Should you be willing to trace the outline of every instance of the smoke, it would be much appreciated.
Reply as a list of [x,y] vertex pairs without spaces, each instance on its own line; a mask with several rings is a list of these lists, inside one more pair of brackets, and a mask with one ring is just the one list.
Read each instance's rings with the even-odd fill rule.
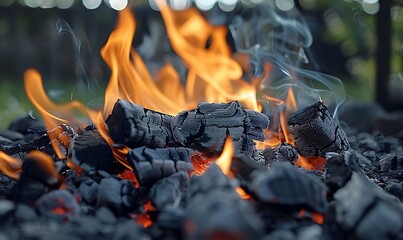
[[301,64],[306,64],[310,61],[305,53],[312,44],[313,39],[308,26],[302,16],[295,8],[288,11],[280,11],[273,1],[254,9],[255,12],[249,16],[236,16],[229,26],[230,31],[234,40],[236,51],[250,55],[250,63],[254,75],[258,76],[264,74],[264,65],[271,64],[271,72],[265,77],[260,86],[262,91],[269,96],[279,98],[285,100],[289,87],[292,87],[296,95],[298,107],[302,107],[320,100],[332,107],[335,116],[338,108],[345,101],[345,94],[344,87],[340,79],[318,72],[301,68]]
[[[77,92],[79,95],[82,84],[83,85],[85,85],[89,93],[92,89],[92,85],[86,72],[85,68],[81,59],[81,42],[71,27],[66,21],[62,19],[58,19],[56,23],[56,29],[60,37],[63,34],[70,37],[73,42],[74,47],[73,52],[74,50],[74,60],[76,73],[77,83]],[[100,88],[98,81],[95,78],[94,81],[97,87]]]

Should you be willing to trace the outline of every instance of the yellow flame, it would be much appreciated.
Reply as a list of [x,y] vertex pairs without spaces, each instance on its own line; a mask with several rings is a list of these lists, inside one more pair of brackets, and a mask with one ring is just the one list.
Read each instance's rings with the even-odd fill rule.
[[234,149],[233,142],[231,137],[227,137],[227,138],[224,145],[223,150],[221,154],[217,159],[215,163],[220,167],[222,171],[225,175],[229,175],[231,171],[230,169],[232,161],[232,159],[234,155]]

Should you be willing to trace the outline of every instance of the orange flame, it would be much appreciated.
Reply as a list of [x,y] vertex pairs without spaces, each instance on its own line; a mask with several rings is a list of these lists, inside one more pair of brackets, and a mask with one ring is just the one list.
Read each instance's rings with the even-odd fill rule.
[[22,163],[22,162],[18,160],[11,157],[5,153],[1,151],[0,152],[0,171],[6,175],[10,177],[15,179],[19,179],[19,172],[21,171]]
[[[231,178],[234,178],[234,174],[231,170],[231,165],[234,154],[235,149],[234,151],[233,143],[231,137],[227,137],[226,141],[225,142],[223,150],[219,158],[218,157],[215,163],[220,167],[220,168],[224,174]],[[249,199],[250,197],[242,188],[238,186],[235,190],[241,198],[245,199]]]

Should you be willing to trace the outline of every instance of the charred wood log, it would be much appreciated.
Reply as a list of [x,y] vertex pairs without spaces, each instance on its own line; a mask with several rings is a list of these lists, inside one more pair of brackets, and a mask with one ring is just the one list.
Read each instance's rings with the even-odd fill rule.
[[339,126],[333,118],[325,105],[321,102],[317,102],[317,103],[299,110],[293,114],[291,116],[288,121],[290,131],[295,141],[296,148],[302,156],[318,156],[325,157],[326,152],[332,152],[341,153],[351,148],[350,146],[345,133]]
[[106,120],[110,136],[114,140],[116,144],[120,144],[128,146],[132,148],[141,146],[156,147],[166,147],[170,141],[171,137],[169,126],[172,117],[168,115],[150,110],[124,100],[118,100],[115,104],[111,114]]
[[243,238],[257,239],[261,237],[263,232],[263,224],[259,218],[255,215],[251,206],[249,203],[239,198],[229,180],[222,172],[217,165],[214,164],[201,176],[192,175],[188,194],[189,198],[186,213],[186,226],[188,226],[186,234],[188,239],[210,239],[222,234],[230,239],[245,239]]
[[379,188],[367,179],[365,175],[357,172],[353,172],[350,180],[345,186],[335,193],[336,205],[336,221],[345,231],[349,231],[353,233],[355,239],[364,239],[368,240],[383,239],[397,239],[402,236],[403,230],[403,211],[399,201]]
[[268,127],[269,120],[266,115],[254,111],[246,110],[240,106],[238,102],[235,101],[230,103],[223,103],[219,104],[213,103],[200,103],[196,109],[182,112],[173,118],[171,122],[171,128],[175,142],[183,146],[190,147],[199,151],[217,154],[221,152],[227,135],[232,137],[234,146],[236,150],[236,154],[241,153],[252,155],[255,149],[255,144],[253,140],[263,141],[265,137],[262,130]]
[[179,147],[180,148],[159,148],[153,149],[145,147],[141,147],[133,149],[128,153],[127,158],[128,162],[132,167],[137,179],[142,186],[150,186],[160,179],[171,175],[182,170],[188,174],[194,170],[193,166],[190,160],[190,155],[193,151],[192,149]]
[[320,213],[325,213],[327,208],[327,204],[325,196],[325,186],[319,181],[305,172],[294,167],[283,165],[274,165],[269,171],[260,171],[254,174],[255,175],[252,181],[248,187],[250,194],[261,203],[278,206],[287,206],[288,209],[298,210],[302,208]]
[[83,170],[88,172],[101,170],[109,172],[113,170],[114,163],[112,151],[110,147],[104,140],[97,130],[93,129],[94,130],[86,130],[81,134],[73,138],[69,148],[69,158],[71,159],[72,163],[82,168]]

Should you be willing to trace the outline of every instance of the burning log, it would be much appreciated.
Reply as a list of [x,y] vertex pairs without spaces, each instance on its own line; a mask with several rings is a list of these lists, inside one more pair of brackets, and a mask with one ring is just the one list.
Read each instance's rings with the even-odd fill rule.
[[190,186],[188,194],[189,200],[187,207],[187,220],[186,224],[187,236],[190,239],[218,239],[227,237],[229,239],[257,239],[262,236],[263,224],[259,218],[254,214],[250,204],[239,198],[229,180],[221,171],[217,165],[213,164],[202,176],[191,176]]
[[101,170],[111,172],[113,169],[114,164],[112,151],[108,144],[104,140],[96,129],[86,129],[83,133],[73,138],[69,148],[69,157],[73,164],[82,168],[83,170],[88,172]]
[[124,100],[118,100],[115,104],[111,114],[106,120],[109,132],[109,134],[116,144],[126,145],[132,148],[141,146],[156,147],[163,147],[167,146],[171,139],[170,128],[169,130],[170,121],[172,117],[168,115],[150,110]]
[[222,151],[226,137],[228,135],[232,136],[234,147],[236,150],[236,154],[241,153],[248,155],[252,155],[255,149],[255,144],[253,140],[263,141],[265,137],[262,131],[267,128],[269,121],[268,117],[264,114],[242,108],[237,101],[232,101],[234,102],[217,104],[213,103],[200,103],[196,109],[182,112],[172,119],[171,126],[174,141],[183,146],[190,147],[201,152],[208,153],[218,154]]
[[193,152],[192,149],[180,147],[178,148],[159,148],[153,149],[145,147],[142,147],[133,149],[128,153],[127,158],[128,162],[132,167],[137,179],[142,186],[148,186],[153,184],[160,179],[171,175],[182,170],[188,174],[194,170],[193,166],[190,160],[190,154]]
[[351,148],[350,146],[345,133],[338,125],[329,112],[326,106],[322,102],[318,102],[310,106],[303,108],[292,114],[288,121],[289,128],[295,142],[298,151],[300,155],[309,157],[310,156],[318,156],[325,157],[326,152],[332,152],[341,153]]
[[336,222],[346,231],[351,231],[354,235],[355,239],[364,239],[368,240],[383,239],[398,239],[402,232],[403,226],[403,211],[401,207],[401,203],[395,198],[383,191],[371,182],[361,173],[353,172],[351,179],[346,185],[335,193],[336,205]]

